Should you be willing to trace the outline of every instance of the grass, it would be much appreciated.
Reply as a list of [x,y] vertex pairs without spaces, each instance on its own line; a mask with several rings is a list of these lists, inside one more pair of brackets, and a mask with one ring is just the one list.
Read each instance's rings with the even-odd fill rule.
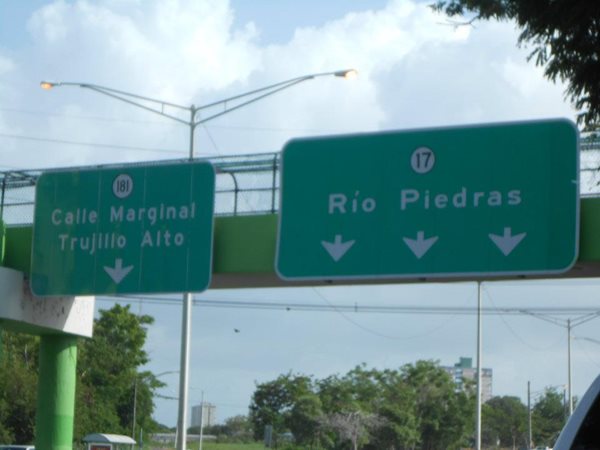
[[[261,443],[237,444],[231,443],[232,444],[224,443],[203,443],[203,450],[264,450],[265,448],[263,444]],[[193,448],[189,450],[194,450]]]
[[[216,443],[204,442],[201,450],[265,450],[264,444],[260,443],[250,443],[246,444],[236,443]],[[188,450],[198,450],[197,443],[188,443]],[[156,446],[152,446],[149,448],[159,448]],[[170,448],[168,447],[162,447],[165,448]]]

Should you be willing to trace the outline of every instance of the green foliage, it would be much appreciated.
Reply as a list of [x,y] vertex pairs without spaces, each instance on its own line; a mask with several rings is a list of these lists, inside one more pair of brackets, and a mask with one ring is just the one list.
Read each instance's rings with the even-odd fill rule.
[[566,409],[563,400],[563,396],[553,388],[545,389],[544,395],[539,398],[533,406],[532,419],[532,427],[533,441],[538,445],[552,445],[564,425],[566,418]]
[[[75,418],[75,440],[79,439],[86,434],[94,432],[110,432],[130,435],[133,430],[133,412],[135,399],[136,419],[136,430],[142,428],[147,432],[153,431],[155,423],[151,416],[154,408],[153,399],[154,391],[163,385],[149,372],[140,371],[140,367],[148,362],[148,354],[143,350],[147,333],[146,327],[154,322],[150,316],[132,314],[127,307],[117,305],[109,310],[100,311],[100,317],[95,321],[94,338],[80,341],[78,352],[77,384]],[[36,400],[38,379],[39,339],[31,336],[3,331],[0,365],[0,443],[33,443],[34,437]]]
[[384,420],[375,414],[367,413],[360,411],[345,413],[334,413],[329,415],[324,418],[323,425],[333,430],[336,434],[338,443],[344,445],[349,442],[353,450],[356,450],[368,444],[372,439],[374,433],[383,425]]
[[355,397],[354,386],[350,380],[346,378],[341,378],[337,375],[333,375],[317,382],[318,392],[322,404],[322,408],[326,413],[352,411],[359,407]]
[[276,436],[290,430],[291,424],[292,409],[299,398],[312,392],[312,379],[309,377],[289,374],[279,376],[276,380],[258,385],[253,395],[250,407],[250,420],[253,426],[255,440],[262,440],[264,436],[264,430],[267,425],[273,426],[273,435]]
[[578,121],[587,125],[597,125],[600,121],[600,5],[599,1],[581,0],[438,0],[434,8],[445,12],[451,16],[474,14],[474,19],[515,20],[521,30],[518,43],[526,43],[534,47],[529,59],[534,59],[536,64],[544,67],[546,77],[553,81],[560,79],[568,82],[566,94],[580,112]]
[[253,396],[250,416],[256,440],[262,439],[265,425],[273,424],[275,436],[291,430],[295,442],[289,448],[308,448],[331,449],[361,448],[370,450],[393,449],[425,449],[430,450],[459,448],[472,434],[474,421],[474,397],[470,390],[457,392],[450,376],[436,362],[420,361],[413,365],[407,365],[398,370],[369,370],[363,365],[356,367],[343,376],[335,375],[316,381],[309,377],[287,374],[279,377],[273,381],[259,384]]
[[9,443],[32,443],[34,438],[35,410],[35,405],[37,393],[37,377],[39,338],[3,331],[2,336],[2,358],[0,362],[0,442]]
[[116,304],[112,309],[100,311],[100,318],[95,321],[93,339],[83,341],[79,350],[78,375],[75,434],[77,440],[89,433],[98,432],[107,432],[131,435],[134,429],[133,420],[135,403],[136,429],[143,428],[145,432],[152,432],[157,426],[151,417],[154,408],[153,399],[154,390],[163,385],[152,373],[138,370],[148,362],[148,356],[144,349],[147,333],[146,326],[153,323],[153,318],[146,315],[136,315],[130,312],[129,307]]
[[507,447],[513,448],[522,447],[527,447],[528,443],[527,431],[528,415],[527,407],[521,402],[519,398],[511,396],[504,396],[502,397],[494,397],[485,403],[482,408],[482,440],[485,445]]
[[381,381],[383,384],[385,402],[381,405],[380,414],[386,421],[378,434],[379,448],[390,448],[396,443],[400,443],[407,448],[414,448],[420,441],[420,436],[419,423],[416,412],[416,394],[414,389],[410,389],[405,378],[400,372],[387,370],[381,374]]
[[321,401],[317,395],[313,393],[307,393],[298,397],[291,409],[289,419],[289,429],[293,434],[297,442],[309,445],[317,445],[320,440],[320,420],[323,415]]
[[451,449],[460,448],[471,433],[474,414],[474,397],[471,392],[457,391],[449,374],[436,363],[432,361],[419,361],[414,365],[407,365],[402,368],[403,377],[408,385],[412,388],[416,398],[416,414],[419,425],[421,448],[430,450],[439,449]]

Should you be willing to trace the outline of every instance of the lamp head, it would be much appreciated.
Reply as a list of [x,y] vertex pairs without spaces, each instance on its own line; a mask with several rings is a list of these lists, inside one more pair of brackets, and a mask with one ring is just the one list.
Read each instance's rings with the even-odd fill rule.
[[56,83],[47,81],[44,81],[40,82],[40,87],[45,90],[49,90],[56,86],[60,84],[61,83]]
[[334,72],[334,76],[339,77],[341,77],[347,79],[353,79],[357,78],[358,74],[357,70],[353,69],[349,69],[345,70],[342,70]]

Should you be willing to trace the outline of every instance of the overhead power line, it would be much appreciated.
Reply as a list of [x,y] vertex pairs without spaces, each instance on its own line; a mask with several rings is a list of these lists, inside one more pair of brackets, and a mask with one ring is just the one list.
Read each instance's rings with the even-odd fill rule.
[[[0,111],[23,114],[48,117],[49,116],[71,119],[104,122],[123,123],[130,123],[144,125],[152,124],[153,125],[162,125],[171,126],[170,122],[155,120],[142,120],[106,117],[100,116],[77,115],[42,111],[28,110],[16,108],[0,108]],[[234,125],[212,124],[206,127],[213,129],[218,129],[248,131],[275,132],[280,133],[286,132],[315,133],[340,133],[349,132],[348,129],[333,129],[311,128],[290,128],[266,126],[261,127],[245,125]]]
[[148,152],[163,153],[168,153],[185,154],[188,152],[184,151],[160,148],[152,148],[122,145],[118,144],[94,143],[59,139],[47,138],[13,134],[0,133],[0,137],[11,139],[26,140],[40,142],[45,142],[69,145],[86,146],[102,148],[107,148],[131,150]]
[[[442,315],[446,314],[455,315],[472,315],[477,314],[477,307],[472,307],[433,305],[399,305],[395,306],[383,305],[365,305],[356,303],[352,305],[344,304],[313,304],[297,302],[228,300],[194,299],[193,305],[198,307],[217,308],[298,311],[327,312],[341,312],[399,314]],[[558,315],[589,314],[600,313],[600,307],[519,307],[497,307],[484,309],[483,314],[488,315],[530,315],[535,314]],[[168,297],[156,297],[122,296],[120,297],[97,297],[97,301],[106,302],[124,301],[129,302],[141,302],[160,305],[177,306],[181,305],[181,299]]]

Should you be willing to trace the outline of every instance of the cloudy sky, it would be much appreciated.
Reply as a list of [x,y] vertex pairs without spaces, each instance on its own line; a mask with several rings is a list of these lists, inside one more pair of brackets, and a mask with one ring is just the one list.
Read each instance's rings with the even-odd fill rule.
[[[429,9],[426,1],[408,0],[256,1],[232,0],[144,0],[54,1],[0,1],[0,169],[26,169],[170,159],[187,156],[187,127],[84,89],[68,86],[45,92],[38,87],[41,80],[96,84],[185,105],[202,105],[297,76],[355,67],[360,74],[356,80],[317,78],[211,122],[196,131],[195,155],[199,157],[278,151],[291,137],[562,117],[573,119],[576,113],[563,98],[564,86],[546,81],[541,70],[526,61],[530,49],[516,47],[518,32],[513,23],[477,23],[473,26],[457,26]],[[246,412],[255,383],[292,371],[323,377],[347,371],[361,362],[376,368],[395,367],[421,359],[436,359],[450,366],[462,356],[475,357],[475,315],[297,311],[194,307],[190,398],[193,405],[202,397],[217,405],[219,419]],[[547,386],[565,386],[567,376],[565,319],[573,316],[560,316],[558,325],[530,316],[486,316],[484,327],[484,366],[493,368],[495,394],[524,396],[528,379],[536,392]],[[304,302],[316,305],[441,306],[467,307],[477,305],[477,287],[472,282],[447,285],[378,286],[374,287],[207,291],[196,298],[244,301]],[[584,283],[557,282],[488,283],[483,290],[486,308],[597,305],[598,282],[591,280]],[[178,370],[181,308],[177,301],[163,304],[151,300],[132,305],[133,310],[157,317],[149,335],[150,369],[157,373]],[[593,320],[574,329],[573,352],[574,393],[580,395],[600,370],[600,355],[598,323]],[[177,402],[164,399],[157,402],[156,419],[168,425],[176,424]],[[163,395],[177,397],[177,374],[166,374]],[[109,301],[100,300],[99,308],[111,307]]]

